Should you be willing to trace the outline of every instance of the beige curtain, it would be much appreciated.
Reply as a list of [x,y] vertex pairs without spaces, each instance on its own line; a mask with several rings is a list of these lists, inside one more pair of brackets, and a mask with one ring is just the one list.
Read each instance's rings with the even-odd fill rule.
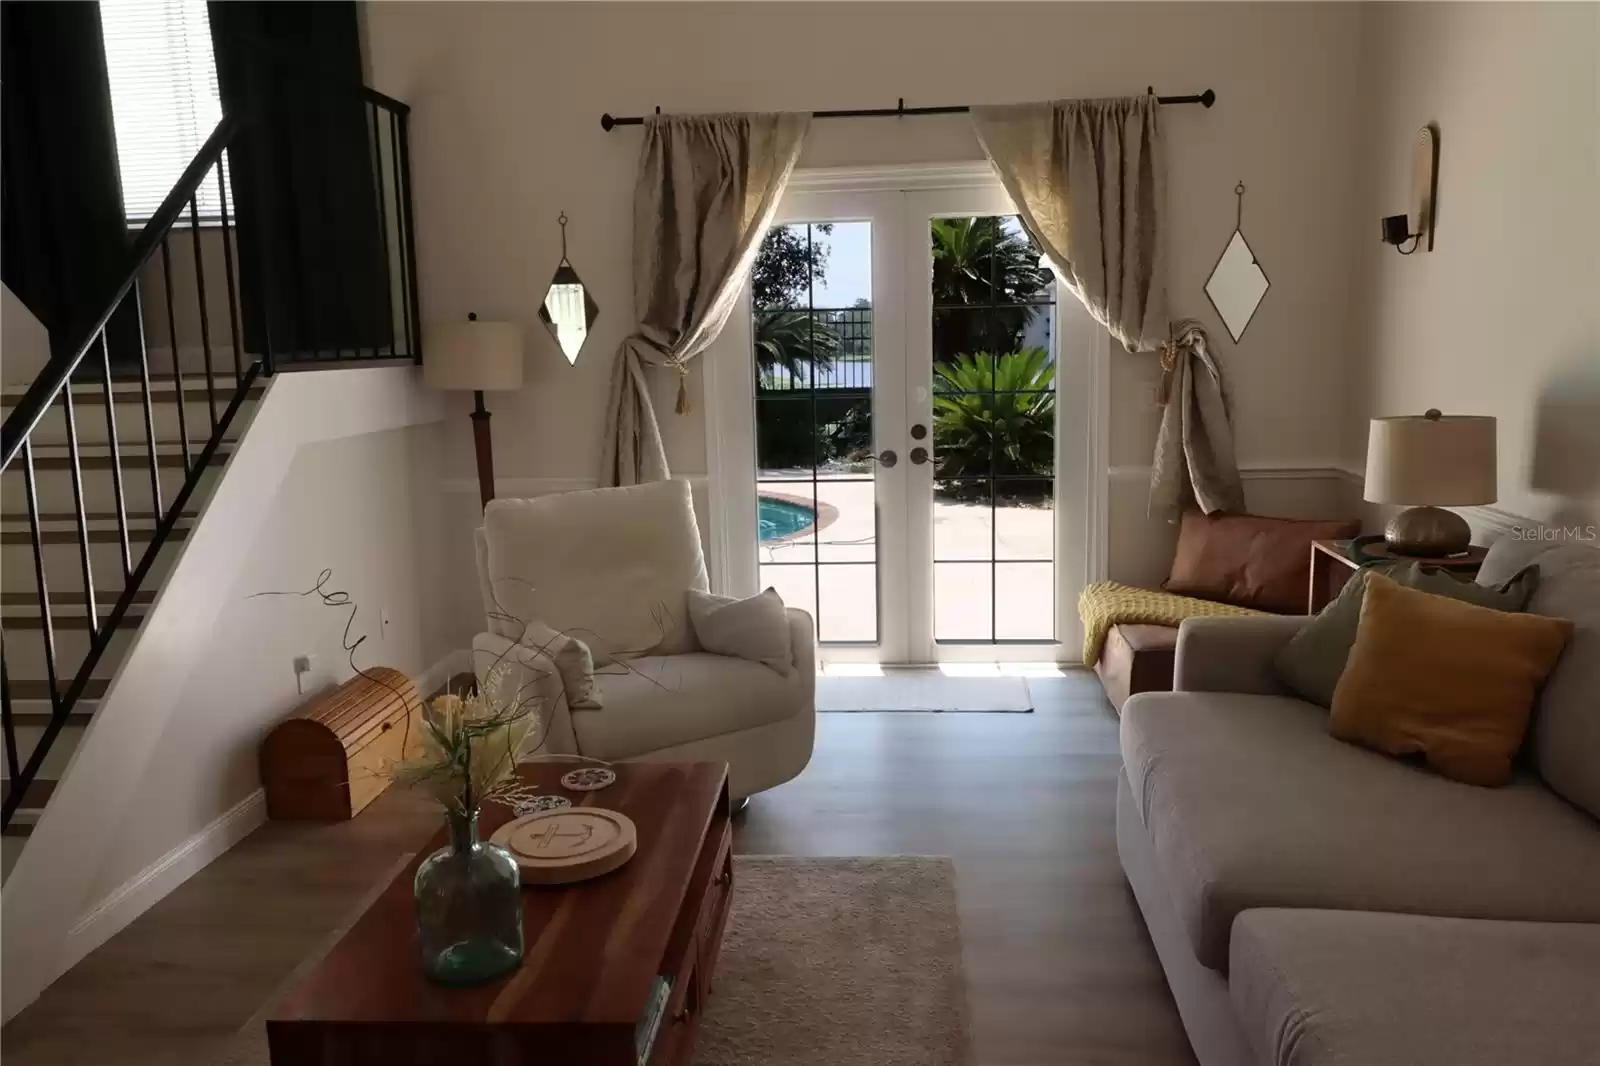
[[[1100,323],[1132,353],[1165,350],[1169,339],[1165,283],[1165,243],[1160,226],[1165,203],[1165,164],[1156,97],[1148,96],[973,108],[976,135],[1027,226],[1057,273]],[[1182,364],[1175,393],[1193,393],[1193,404],[1167,405],[1162,433],[1182,442],[1187,470],[1163,460],[1158,446],[1151,497],[1151,511],[1168,512],[1167,500],[1204,487],[1197,502],[1209,512],[1220,499],[1236,505],[1227,485],[1239,483],[1219,373],[1202,340],[1199,357],[1192,345],[1174,347],[1171,359]],[[1203,363],[1200,374],[1189,364],[1197,358]]]
[[1208,336],[1197,321],[1183,320],[1174,325],[1172,340],[1162,347],[1162,416],[1151,474],[1150,511],[1176,521],[1184,508],[1192,503],[1208,514],[1218,511],[1244,512],[1245,506],[1242,484],[1235,459],[1226,391],[1219,367],[1210,351]]
[[1165,168],[1157,118],[1159,106],[1153,96],[973,108],[972,114],[978,138],[1029,229],[1056,270],[1092,313],[1129,351],[1155,351],[1167,337],[1164,251],[1158,228],[1164,201]]
[[716,339],[730,314],[801,150],[810,116],[801,114],[751,114],[747,115],[653,116],[647,123],[634,204],[634,300],[638,327],[619,347],[610,394],[601,478],[602,485],[628,485],[666,479],[669,472],[644,366],[670,367],[678,374],[678,412],[687,410],[686,380],[690,363]]

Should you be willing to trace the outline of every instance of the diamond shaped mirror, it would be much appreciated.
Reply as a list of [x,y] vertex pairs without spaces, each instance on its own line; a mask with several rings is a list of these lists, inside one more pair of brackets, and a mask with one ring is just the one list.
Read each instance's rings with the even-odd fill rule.
[[[1269,288],[1270,283],[1238,224],[1205,286],[1205,291],[1235,342],[1240,339]],[[1234,188],[1240,204],[1238,221],[1242,222],[1242,199],[1244,187],[1241,183]]]
[[568,220],[563,212],[558,220],[562,230],[562,257],[539,310],[539,317],[556,341],[571,366],[575,363],[598,316],[598,307],[567,257],[565,231]]

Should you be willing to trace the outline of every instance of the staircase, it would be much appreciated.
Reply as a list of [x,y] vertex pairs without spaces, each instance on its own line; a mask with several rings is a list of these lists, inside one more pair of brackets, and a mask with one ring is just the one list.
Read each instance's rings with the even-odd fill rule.
[[[265,119],[227,113],[132,243],[121,284],[84,302],[102,308],[27,387],[5,387],[0,464],[0,800],[0,832],[9,910],[23,881],[36,888],[56,883],[57,843],[80,831],[82,782],[63,785],[86,734],[107,713],[159,719],[148,682],[120,701],[115,682],[188,538],[197,528],[277,370],[367,367],[420,362],[420,317],[412,230],[407,105],[364,87],[338,85],[327,90],[371,118],[352,127],[367,146],[353,173],[311,174],[342,190],[365,184],[371,226],[341,231],[339,253],[365,263],[363,286],[345,275],[320,292],[313,264],[319,249],[300,247],[293,234],[316,231],[323,221],[287,190],[313,161],[283,159],[278,140],[248,138]],[[242,223],[231,159],[248,160],[257,199],[249,221]],[[50,963],[28,946],[30,983]],[[198,207],[202,187],[221,210],[203,218]],[[308,390],[292,390],[296,409],[307,410]],[[54,796],[64,814],[40,821]],[[265,239],[268,228],[291,233],[287,241]],[[36,850],[11,877],[30,839]],[[90,736],[86,753],[105,746]],[[6,980],[13,981],[9,944]]]
[[[65,696],[89,650],[92,632],[73,476],[73,453],[62,405],[57,403],[31,436],[40,553],[36,556],[24,473],[20,461],[7,468],[0,482],[0,617],[5,639],[5,681],[11,724],[0,741],[6,772],[4,787],[9,795],[13,771],[27,765],[51,726],[54,708],[36,561],[40,561],[47,590],[57,696]],[[129,558],[134,565],[153,549],[152,563],[141,586],[132,589],[128,608],[47,750],[0,840],[7,876],[71,757],[166,574],[224,469],[240,427],[245,426],[265,386],[253,383],[185,506],[163,540],[156,539],[163,515],[151,502],[157,488],[169,501],[185,479],[185,452],[191,467],[211,436],[210,400],[203,377],[184,378],[181,393],[175,378],[152,380],[148,428],[141,382],[112,382],[112,421],[116,425]],[[71,386],[78,441],[77,451],[95,616],[101,622],[129,588],[130,569],[125,562],[103,384]],[[4,413],[9,417],[26,390],[8,387],[4,394]],[[154,435],[158,460],[152,480],[147,437]]]

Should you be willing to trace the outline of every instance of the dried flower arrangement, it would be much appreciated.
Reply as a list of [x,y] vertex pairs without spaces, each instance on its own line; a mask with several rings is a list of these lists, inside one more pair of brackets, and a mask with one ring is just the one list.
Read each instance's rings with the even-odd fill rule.
[[443,694],[426,701],[421,713],[423,754],[416,758],[390,764],[381,771],[397,785],[426,793],[452,814],[468,815],[489,801],[511,806],[530,798],[538,789],[519,783],[514,773],[515,765],[535,753],[541,718],[539,697],[528,698],[519,690],[508,699],[496,695],[505,690],[504,677],[509,667],[502,661],[491,666],[482,689],[465,695]]

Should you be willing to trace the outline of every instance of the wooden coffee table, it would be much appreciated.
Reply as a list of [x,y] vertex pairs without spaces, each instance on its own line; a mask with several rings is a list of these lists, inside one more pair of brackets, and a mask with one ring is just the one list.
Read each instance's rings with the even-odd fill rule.
[[[272,1066],[434,1066],[447,1063],[558,1064],[565,1066],[675,1066],[689,1061],[702,1002],[708,994],[732,891],[731,828],[726,766],[719,763],[649,763],[617,765],[618,782],[600,792],[572,793],[561,789],[558,778],[576,763],[521,766],[523,780],[573,799],[574,805],[608,808],[628,815],[638,829],[638,851],[626,866],[594,880],[570,886],[523,889],[526,956],[518,972],[465,990],[440,987],[424,979],[415,953],[412,881],[419,862],[445,842],[442,828],[323,960],[279,1005],[266,1025]],[[671,987],[657,1026],[648,1026],[649,1005],[659,977]],[[483,840],[513,815],[493,804],[479,815]]]

